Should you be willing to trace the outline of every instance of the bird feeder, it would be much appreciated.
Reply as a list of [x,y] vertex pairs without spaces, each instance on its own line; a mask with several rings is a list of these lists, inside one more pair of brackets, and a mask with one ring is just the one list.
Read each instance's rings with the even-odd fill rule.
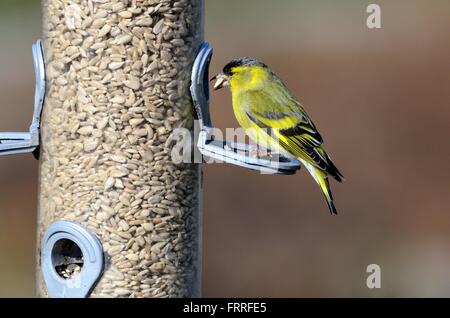
[[192,163],[174,164],[171,159],[171,132],[178,127],[193,129],[193,110],[189,89],[191,68],[203,35],[202,27],[203,3],[197,0],[103,1],[68,1],[44,0],[44,51],[47,86],[41,121],[40,179],[38,234],[40,265],[38,269],[38,295],[56,297],[197,297],[200,291],[200,221],[201,165]]
[[209,113],[208,71],[213,49],[203,42],[203,0],[92,1],[44,0],[44,38],[33,45],[36,85],[33,117],[29,132],[17,133],[0,133],[0,155],[33,152],[40,161],[39,178],[37,295],[43,297],[200,297],[201,255],[201,164],[190,162],[174,163],[170,156],[174,146],[173,133],[178,128],[194,131],[194,116],[198,119],[199,133],[195,145],[203,155],[247,168],[272,173],[291,174],[301,167],[299,162],[279,155],[268,158],[255,158],[249,155],[249,145],[214,139],[211,132],[213,128]]

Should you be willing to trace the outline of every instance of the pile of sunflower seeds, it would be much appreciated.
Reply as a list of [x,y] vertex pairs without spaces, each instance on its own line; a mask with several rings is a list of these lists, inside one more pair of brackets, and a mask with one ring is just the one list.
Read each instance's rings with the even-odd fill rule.
[[[71,220],[84,225],[101,240],[105,253],[106,263],[104,272],[90,297],[172,297],[199,296],[199,195],[201,168],[195,164],[175,164],[171,162],[172,132],[177,127],[193,128],[192,107],[188,88],[191,67],[202,38],[202,0],[44,0],[44,51],[47,79],[47,92],[42,116],[40,170],[39,243],[50,223],[60,220]],[[45,284],[38,268],[38,295],[47,296]]]
[[76,277],[80,272],[82,268],[83,267],[78,264],[71,264],[67,265],[55,267],[56,272],[62,277],[66,279],[70,279]]

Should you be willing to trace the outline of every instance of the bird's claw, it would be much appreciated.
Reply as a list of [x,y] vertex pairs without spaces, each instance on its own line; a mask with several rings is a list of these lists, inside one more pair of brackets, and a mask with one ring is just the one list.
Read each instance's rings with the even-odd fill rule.
[[249,150],[249,156],[252,158],[273,158],[273,156],[271,152],[267,149],[262,147],[260,147],[257,145],[250,145]]

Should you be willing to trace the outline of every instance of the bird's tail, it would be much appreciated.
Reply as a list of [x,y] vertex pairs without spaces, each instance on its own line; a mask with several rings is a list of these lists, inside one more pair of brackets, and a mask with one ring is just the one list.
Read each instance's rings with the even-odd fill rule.
[[307,163],[306,162],[306,166],[310,173],[318,184],[322,191],[326,200],[329,209],[331,214],[337,214],[337,211],[334,202],[330,187],[329,182],[327,175],[327,173]]

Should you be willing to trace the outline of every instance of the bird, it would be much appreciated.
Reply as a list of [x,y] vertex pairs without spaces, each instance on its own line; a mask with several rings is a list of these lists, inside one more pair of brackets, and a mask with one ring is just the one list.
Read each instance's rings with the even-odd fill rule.
[[213,77],[210,81],[215,81],[213,88],[217,90],[227,86],[231,90],[233,110],[239,124],[246,132],[250,139],[260,145],[298,159],[307,169],[320,188],[325,198],[331,214],[338,214],[331,191],[328,176],[332,177],[340,183],[345,179],[325,150],[323,138],[302,105],[277,75],[265,64],[252,57],[241,57],[230,61],[223,68],[222,72]]

